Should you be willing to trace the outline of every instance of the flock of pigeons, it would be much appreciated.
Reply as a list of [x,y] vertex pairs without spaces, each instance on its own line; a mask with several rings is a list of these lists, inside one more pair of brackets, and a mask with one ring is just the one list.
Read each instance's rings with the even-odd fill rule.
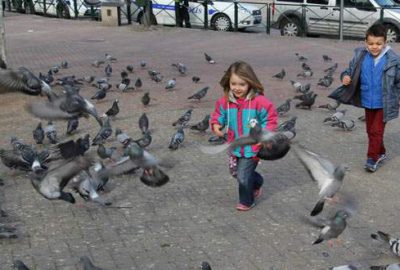
[[[36,117],[47,121],[45,127],[40,121],[32,133],[34,144],[24,142],[13,136],[7,149],[0,149],[0,157],[3,164],[11,169],[21,171],[27,174],[35,190],[46,199],[76,203],[75,198],[71,192],[64,190],[67,186],[78,193],[84,200],[89,200],[105,207],[117,207],[103,197],[101,193],[110,179],[125,174],[129,174],[141,171],[140,179],[146,186],[159,187],[164,185],[170,180],[166,171],[176,163],[158,158],[145,149],[153,142],[147,115],[143,113],[137,121],[142,137],[135,139],[120,129],[111,127],[118,121],[119,99],[115,100],[112,105],[103,115],[99,115],[95,105],[91,102],[104,99],[113,87],[110,82],[110,77],[114,75],[113,68],[118,59],[106,53],[104,58],[94,61],[91,65],[99,69],[104,68],[104,77],[86,76],[78,78],[73,75],[61,77],[57,75],[60,69],[69,69],[69,64],[65,61],[59,66],[51,67],[47,73],[37,76],[27,68],[9,69],[4,63],[0,63],[0,93],[4,92],[19,91],[29,95],[44,95],[46,100],[36,98],[25,106],[26,110]],[[204,153],[213,154],[241,146],[261,143],[264,147],[260,150],[259,157],[266,160],[275,160],[284,157],[289,150],[293,149],[296,156],[319,187],[319,195],[315,205],[310,214],[310,223],[321,228],[320,235],[312,244],[318,244],[326,240],[330,244],[346,229],[346,219],[351,215],[348,208],[339,209],[332,218],[313,218],[322,212],[326,201],[333,201],[341,188],[347,169],[345,164],[335,165],[328,159],[291,140],[296,136],[295,128],[297,117],[293,116],[288,120],[280,124],[276,132],[261,130],[256,121],[251,123],[251,129],[248,136],[237,139],[230,143],[226,143],[226,138],[210,137],[209,141],[213,145],[200,147]],[[204,133],[209,127],[210,115],[205,115],[203,120],[195,124],[189,124],[193,109],[189,109],[171,125],[178,129],[172,136],[168,148],[176,151],[184,141],[186,128]],[[93,117],[100,127],[96,135],[86,134],[75,140],[60,141],[53,121],[67,121],[66,135],[76,134],[81,117]],[[318,106],[332,113],[323,122],[333,127],[338,127],[346,131],[352,131],[355,125],[354,120],[345,117],[346,110],[339,110],[340,102]],[[296,95],[292,98],[301,101],[294,106],[299,109],[311,109],[318,95],[311,90],[311,85],[295,81],[290,81]],[[119,73],[121,80],[114,88],[121,93],[141,88],[144,81],[138,77],[133,84],[128,75],[134,71],[133,65],[129,65]],[[372,238],[381,240],[387,243],[394,254],[400,256],[400,240],[378,231]],[[309,78],[314,74],[308,63],[306,57],[296,54],[303,70],[296,77]],[[329,87],[333,81],[333,77],[338,63],[325,70],[326,75],[320,79],[318,85],[322,87]],[[164,77],[159,71],[148,69],[146,61],[140,61],[140,68],[147,69],[149,78],[158,83],[164,82]],[[1,224],[0,229],[0,238],[11,238],[16,236],[15,228]],[[290,111],[292,99],[288,99],[277,108],[279,115],[284,116]],[[204,87],[192,95],[187,99],[199,101],[207,95],[208,87]],[[89,100],[80,94],[81,87],[96,87],[96,92]],[[184,63],[175,63],[171,65],[182,76],[187,76],[188,70]],[[79,259],[85,269],[100,269],[92,264],[87,256]],[[165,90],[170,91],[176,87],[176,77],[166,81]],[[387,266],[374,266],[370,269],[400,269],[399,263]],[[141,99],[143,106],[148,106],[151,101],[150,95],[147,91]],[[28,269],[22,261],[15,260],[16,269]],[[285,77],[286,73],[284,69],[274,77],[282,81]],[[215,65],[215,60],[204,52],[207,63]],[[333,269],[358,269],[352,265],[331,268]],[[212,269],[207,262],[203,262],[202,270]],[[326,62],[333,62],[329,56],[324,55],[322,59]],[[196,85],[201,79],[193,75],[192,80]],[[115,144],[111,147],[106,146],[111,140]],[[62,86],[62,93],[54,90]]]

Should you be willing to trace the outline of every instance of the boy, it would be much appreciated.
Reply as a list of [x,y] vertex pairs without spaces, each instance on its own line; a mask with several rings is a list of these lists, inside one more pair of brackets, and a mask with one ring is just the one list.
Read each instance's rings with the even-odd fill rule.
[[356,106],[365,108],[366,128],[368,136],[368,145],[367,160],[365,165],[365,169],[370,172],[375,172],[382,163],[387,158],[383,140],[385,124],[390,120],[397,118],[399,113],[400,77],[399,66],[400,62],[398,57],[386,42],[387,28],[381,24],[374,24],[367,30],[366,34],[365,43],[366,47],[356,49],[354,58],[350,61],[349,66],[341,75],[343,85],[355,87],[356,91],[350,103]]

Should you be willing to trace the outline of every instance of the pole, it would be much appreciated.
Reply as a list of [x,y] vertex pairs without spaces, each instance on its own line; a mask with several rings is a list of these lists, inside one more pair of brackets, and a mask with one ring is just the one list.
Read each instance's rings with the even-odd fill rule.
[[339,17],[340,15],[339,26],[339,40],[342,41],[343,41],[343,24],[344,18],[343,20],[344,15],[343,17],[344,11],[344,0],[340,0],[340,13]]
[[6,65],[7,62],[6,61],[5,42],[5,35],[4,20],[3,7],[1,3],[0,8],[0,61],[4,62],[2,63],[0,63],[1,64],[5,63],[4,64]]

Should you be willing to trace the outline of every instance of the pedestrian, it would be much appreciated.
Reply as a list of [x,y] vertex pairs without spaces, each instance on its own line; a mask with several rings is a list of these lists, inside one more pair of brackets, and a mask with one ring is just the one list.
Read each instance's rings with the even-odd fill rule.
[[190,18],[189,13],[189,1],[187,0],[175,0],[175,8],[176,22],[176,26],[181,27],[183,27],[183,22],[185,23],[185,27],[187,28],[191,28]]
[[[227,141],[229,142],[240,137],[249,135],[250,127],[250,123],[256,121],[262,129],[273,131],[277,128],[278,115],[273,103],[264,96],[264,88],[258,79],[251,66],[245,62],[239,61],[232,64],[228,69],[220,81],[220,84],[223,89],[224,96],[217,101],[215,107],[210,123],[212,131],[219,137],[225,136],[221,129],[225,126],[227,127]],[[263,178],[259,173],[255,171],[259,161],[257,153],[261,146],[259,145],[250,145],[242,147],[237,147],[230,152],[229,165],[231,175],[238,179],[239,198],[239,202],[236,207],[237,210],[246,211],[252,208],[255,204],[255,200],[261,196],[262,192]]]
[[399,114],[400,74],[399,68],[400,64],[399,58],[386,42],[387,30],[385,26],[381,24],[374,24],[367,30],[365,38],[365,47],[355,49],[355,54],[348,67],[341,75],[342,84],[346,87],[354,89],[354,94],[351,99],[351,104],[365,109],[366,126],[366,130],[368,137],[368,145],[367,158],[364,168],[370,172],[375,172],[387,157],[384,142],[384,136],[385,124],[390,120],[397,118]]

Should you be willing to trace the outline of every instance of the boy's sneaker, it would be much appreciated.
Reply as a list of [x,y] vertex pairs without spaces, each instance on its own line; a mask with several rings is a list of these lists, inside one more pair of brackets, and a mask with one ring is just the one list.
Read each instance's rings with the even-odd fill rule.
[[378,160],[376,161],[379,163],[385,161],[387,159],[387,155],[385,154],[381,154]]
[[379,162],[377,161],[375,162],[372,158],[368,158],[366,163],[365,166],[364,166],[367,171],[374,172],[378,169],[378,166]]
[[253,197],[254,195],[254,200],[255,200],[261,197],[262,193],[262,187],[259,188],[254,190]]
[[247,206],[243,204],[239,203],[236,205],[236,209],[239,211],[247,211],[254,207],[255,205],[255,203],[251,204],[253,205]]

